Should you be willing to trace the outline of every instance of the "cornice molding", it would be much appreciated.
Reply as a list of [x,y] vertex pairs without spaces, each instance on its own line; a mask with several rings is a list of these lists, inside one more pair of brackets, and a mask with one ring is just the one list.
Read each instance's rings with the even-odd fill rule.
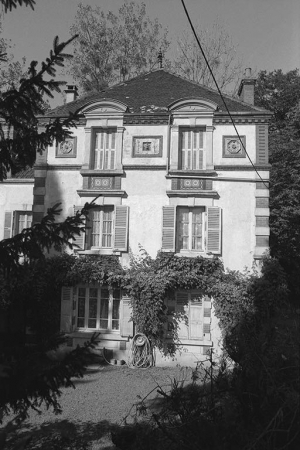
[[61,165],[35,165],[34,168],[36,170],[40,170],[57,171],[61,170],[72,171],[78,171],[80,170],[82,166],[80,165],[69,165],[63,164]]
[[127,196],[126,192],[123,190],[93,190],[89,189],[85,190],[84,189],[80,190],[77,190],[77,194],[81,197],[95,197],[99,196],[108,197],[123,197]]
[[254,165],[254,167],[249,165],[250,166],[238,165],[218,165],[214,166],[215,168],[215,170],[230,171],[253,171],[257,170],[264,171],[268,171],[271,169],[271,165],[269,164],[265,165]]
[[191,197],[208,198],[212,198],[216,199],[220,198],[220,197],[217,191],[209,191],[189,190],[185,190],[187,191],[181,190],[167,190],[166,193],[168,197]]
[[123,166],[124,170],[164,170],[166,171],[167,169],[166,165],[148,165],[150,166],[142,165],[125,165]]

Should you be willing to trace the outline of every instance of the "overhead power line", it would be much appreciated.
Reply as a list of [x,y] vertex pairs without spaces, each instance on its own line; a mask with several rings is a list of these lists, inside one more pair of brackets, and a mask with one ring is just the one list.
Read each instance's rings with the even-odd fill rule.
[[225,99],[219,87],[215,77],[209,63],[201,44],[197,34],[190,18],[189,14],[185,5],[184,0],[181,0],[184,10],[192,30],[198,45],[211,75],[214,82],[217,88],[219,94],[224,104],[226,110],[229,116],[236,133],[237,136],[241,144],[243,149],[249,160],[251,164],[258,176],[265,186],[266,188],[270,188],[269,187],[265,182],[257,170],[250,157],[246,149],[237,129],[233,118],[226,103]]

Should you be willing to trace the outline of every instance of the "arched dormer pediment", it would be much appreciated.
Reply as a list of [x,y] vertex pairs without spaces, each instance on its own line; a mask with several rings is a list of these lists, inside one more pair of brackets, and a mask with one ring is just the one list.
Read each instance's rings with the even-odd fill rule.
[[175,101],[171,103],[168,107],[169,111],[170,111],[175,115],[192,116],[199,115],[203,116],[204,115],[211,116],[218,109],[218,105],[210,100],[199,98],[184,98]]
[[112,99],[103,99],[95,101],[92,101],[85,105],[80,111],[82,113],[88,118],[102,117],[107,115],[112,116],[121,116],[128,110],[128,106],[122,102],[118,100]]

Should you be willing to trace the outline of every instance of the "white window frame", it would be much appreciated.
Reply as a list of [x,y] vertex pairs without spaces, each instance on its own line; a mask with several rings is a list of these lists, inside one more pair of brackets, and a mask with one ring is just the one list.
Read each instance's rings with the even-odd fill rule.
[[[92,249],[106,249],[110,250],[114,248],[114,238],[115,216],[115,207],[112,205],[107,205],[97,208],[91,209],[90,230],[90,238],[89,247]],[[112,213],[111,228],[111,246],[103,245],[104,227],[104,213],[109,211]],[[94,216],[94,212],[100,212],[99,229],[99,233],[97,233],[99,241],[99,245],[93,245],[93,236],[97,234],[94,231],[94,222],[93,218]],[[109,233],[104,233],[107,234]]]
[[[205,236],[206,228],[206,222],[207,216],[205,207],[201,206],[190,207],[186,206],[176,206],[176,216],[175,239],[175,245],[176,253],[185,253],[189,252],[196,253],[205,253],[206,249],[206,240]],[[179,248],[179,242],[180,238],[179,229],[180,224],[179,219],[179,215],[183,210],[187,210],[189,219],[188,224],[188,249]],[[193,240],[193,213],[198,209],[202,216],[201,244],[201,249],[193,248],[192,242]]]
[[[14,215],[13,222],[14,220],[13,227],[13,236],[22,232],[22,230],[26,228],[31,228],[33,219],[33,215],[32,211],[26,211],[16,210],[18,211],[14,211]],[[20,228],[20,218],[23,214],[25,217],[24,224],[25,225]]]
[[[203,294],[200,290],[190,290],[186,291],[177,291],[173,297],[166,300],[168,321],[166,326],[172,328],[172,323],[174,323],[174,314],[182,313],[182,321],[179,322],[178,337],[180,341],[195,341],[204,340],[203,325],[204,327],[204,302],[205,300]],[[196,308],[199,313],[198,321],[201,327],[201,331],[199,335],[193,335],[192,328],[192,308]],[[180,303],[180,296],[187,296],[186,301]],[[172,337],[172,333],[168,332],[167,328],[167,337]]]
[[[92,170],[115,170],[116,166],[117,140],[117,129],[113,127],[111,128],[95,129],[93,139],[92,165]],[[97,139],[97,135],[104,136]],[[113,165],[112,162],[112,157],[113,159]]]
[[[191,127],[179,126],[179,168],[182,170],[193,171],[206,169],[206,128],[202,126],[197,126]],[[190,147],[183,148],[183,133],[187,133],[185,132],[190,132]],[[195,132],[202,132],[202,146],[195,144]],[[202,152],[202,168],[199,167],[199,156],[198,152]],[[184,159],[183,155],[184,150],[186,153],[190,152],[190,158],[186,155]],[[186,160],[190,159],[190,163],[191,164],[187,164]]]
[[[103,286],[102,287],[89,285],[79,285],[76,289],[76,299],[77,303],[76,312],[76,317],[75,321],[77,330],[91,331],[98,330],[104,331],[110,333],[120,334],[121,326],[121,302],[122,294],[120,289],[113,289]],[[101,309],[101,301],[105,299],[104,295],[104,291],[108,291],[109,295],[108,302],[108,327],[101,327],[101,319],[100,315]],[[89,313],[90,299],[97,299],[96,313],[96,317],[89,317]],[[116,319],[113,318],[113,307],[115,301],[119,301],[118,318]],[[85,298],[84,312],[84,316],[79,316],[79,306],[81,298]],[[97,297],[90,296],[90,289],[94,289],[97,290]],[[96,320],[96,327],[89,326],[89,320]],[[118,321],[118,328],[113,329],[113,320]],[[85,290],[85,297],[80,296],[80,289]],[[119,297],[117,298],[114,297],[114,291],[119,291]],[[83,325],[78,324],[80,319],[83,320]],[[102,318],[102,320],[106,320],[106,318]]]

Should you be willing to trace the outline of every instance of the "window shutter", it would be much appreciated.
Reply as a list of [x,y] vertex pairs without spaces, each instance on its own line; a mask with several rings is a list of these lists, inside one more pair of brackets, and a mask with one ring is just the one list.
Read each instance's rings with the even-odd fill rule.
[[175,251],[175,234],[176,212],[176,207],[174,206],[164,206],[163,209],[163,218],[162,241],[162,251],[176,252]]
[[205,296],[204,299],[204,312],[203,317],[204,315],[203,322],[204,322],[203,325],[204,340],[209,341],[211,340],[211,310],[212,306],[211,302],[211,298],[207,296]]
[[75,331],[76,327],[76,323],[77,307],[77,288],[75,287],[73,287],[72,298],[72,331]]
[[73,288],[71,287],[62,287],[61,296],[61,311],[60,330],[64,332],[68,333],[72,331],[72,327],[73,305],[72,299],[73,295]]
[[122,337],[132,337],[133,335],[133,321],[129,319],[131,319],[131,311],[130,298],[125,296],[123,296],[121,304],[121,328],[120,332]]
[[[85,244],[86,234],[87,233],[83,232],[79,235],[81,236],[76,236],[74,240],[73,239],[73,244],[75,244],[79,247],[74,247],[75,250],[84,250],[85,248]],[[83,208],[83,206],[75,206],[75,213]]]
[[128,206],[115,206],[115,223],[114,246],[114,250],[123,251],[127,251],[128,229],[128,224],[129,210]]
[[207,207],[207,251],[216,254],[221,254],[221,209],[218,207]]
[[203,337],[203,311],[202,302],[194,303],[192,302],[190,305],[190,321],[189,325],[190,331],[190,338],[193,339],[202,339]]
[[267,164],[268,162],[268,126],[265,124],[258,124],[260,125],[256,125],[256,163],[259,164]]
[[3,239],[7,239],[12,237],[13,225],[13,215],[14,217],[13,211],[5,211],[4,226],[4,232]]
[[188,330],[188,319],[187,315],[188,311],[189,296],[187,292],[178,292],[176,295],[176,318],[175,323],[177,323],[177,329],[178,337],[181,339],[188,339],[189,335]]

